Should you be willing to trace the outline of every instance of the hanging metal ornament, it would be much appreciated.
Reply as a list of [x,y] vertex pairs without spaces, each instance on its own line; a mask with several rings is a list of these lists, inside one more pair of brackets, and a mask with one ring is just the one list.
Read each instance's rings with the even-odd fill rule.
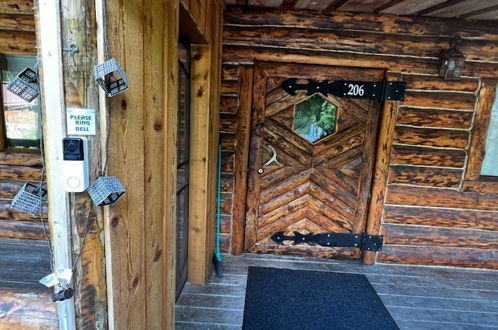
[[109,60],[95,66],[94,71],[95,78],[97,82],[106,93],[108,97],[111,97],[127,90],[129,87],[128,79],[126,74],[124,71],[114,58]]
[[24,185],[16,195],[11,203],[11,207],[21,212],[29,214],[33,216],[38,215],[41,210],[43,203],[47,193],[46,189],[45,189],[39,185],[35,185],[30,183],[25,183]]
[[40,94],[40,90],[38,81],[38,77],[35,71],[27,67],[9,82],[6,89],[28,102],[32,101]]
[[87,190],[92,200],[96,205],[101,206],[113,204],[123,195],[126,191],[122,184],[117,178],[112,176],[108,177],[104,176],[96,179],[95,181]]

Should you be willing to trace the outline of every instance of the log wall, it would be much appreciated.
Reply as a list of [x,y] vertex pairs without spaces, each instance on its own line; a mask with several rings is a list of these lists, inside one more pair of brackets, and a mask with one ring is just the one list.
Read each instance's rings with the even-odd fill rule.
[[[12,238],[45,239],[42,226],[39,217],[35,217],[16,211],[10,207],[12,200],[24,183],[29,182],[35,183],[40,180],[42,162],[39,152],[24,152],[20,149],[12,152],[4,149],[3,134],[0,134],[0,238]],[[36,55],[36,46],[35,23],[33,8],[33,1],[28,0],[24,1],[3,1],[0,5],[0,54],[17,54]],[[45,209],[44,216],[46,221],[47,214]],[[4,117],[0,115],[2,121]],[[0,125],[3,129],[3,124]]]
[[[240,73],[243,67],[252,66],[257,61],[290,62],[380,68],[385,68],[388,75],[395,75],[408,84],[404,102],[393,103],[393,111],[397,112],[394,132],[387,140],[386,150],[392,150],[387,156],[389,166],[385,170],[386,175],[379,178],[386,184],[369,209],[380,216],[373,220],[383,223],[380,230],[386,237],[384,250],[377,259],[383,262],[430,264],[498,268],[498,190],[495,183],[481,184],[478,174],[482,157],[482,143],[489,118],[485,112],[492,102],[498,74],[498,32],[493,24],[440,19],[399,17],[387,15],[357,14],[337,12],[324,15],[314,12],[227,8],[224,21],[220,132],[223,149],[222,220],[224,250],[240,253],[241,235],[230,235],[244,221],[238,214],[238,192],[234,194],[234,187],[238,187],[237,162],[242,161],[238,151],[245,114],[240,111],[246,98],[242,98]],[[467,59],[462,78],[457,80],[443,80],[437,77],[440,63],[439,53],[448,46],[456,33],[463,37],[460,46]]]

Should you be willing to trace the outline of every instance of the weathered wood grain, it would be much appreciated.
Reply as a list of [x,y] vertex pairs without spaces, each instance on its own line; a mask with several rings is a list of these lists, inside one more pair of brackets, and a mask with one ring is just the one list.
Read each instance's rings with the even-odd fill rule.
[[479,100],[474,121],[474,126],[472,130],[468,162],[465,177],[466,180],[475,180],[479,179],[482,163],[484,159],[487,134],[491,113],[492,106],[495,99],[497,82],[493,81],[483,80],[479,95]]
[[498,217],[498,212],[494,211],[471,210],[442,208],[435,208],[416,206],[408,206],[386,205],[384,209],[383,221],[386,223],[405,224],[454,228],[465,228],[485,230],[498,231],[498,223],[496,220]]
[[234,152],[235,150],[236,137],[234,133],[229,133],[224,132],[220,133],[220,142],[222,146],[222,150],[225,151],[229,151]]
[[409,225],[387,224],[383,224],[382,230],[384,235],[385,244],[400,245],[439,247],[437,246],[448,247],[476,248],[483,249],[498,250],[498,232],[456,228],[441,228]]
[[444,150],[421,147],[395,145],[392,150],[390,159],[392,164],[426,165],[432,166],[453,167],[462,168],[464,165],[466,153],[462,150]]
[[496,250],[469,248],[441,247],[423,246],[413,246],[391,245],[386,244],[379,256],[380,261],[386,263],[413,264],[423,264],[451,266],[466,267],[481,268],[498,269],[498,251]]
[[237,118],[236,114],[231,114],[223,113],[221,114],[220,115],[220,132],[236,133],[237,129]]
[[[224,43],[246,45],[254,47],[263,46],[274,46],[288,48],[297,48],[321,50],[346,51],[357,51],[361,48],[364,53],[379,54],[409,54],[413,56],[435,58],[439,57],[441,49],[448,49],[453,37],[428,37],[422,38],[414,35],[373,33],[369,31],[346,31],[342,30],[326,31],[307,29],[298,29],[293,26],[267,27],[249,27],[242,29],[238,26],[227,25],[223,31]],[[479,40],[464,40],[461,44],[461,48],[467,59],[494,61],[498,60],[498,53],[495,42]]]
[[225,13],[225,25],[265,26],[277,26],[288,25],[306,29],[374,31],[384,33],[400,33],[421,36],[452,36],[456,33],[460,33],[462,37],[476,37],[493,40],[498,40],[494,24],[485,22],[470,24],[462,20],[419,17],[405,17],[386,15],[352,13],[344,12],[334,12],[322,14],[316,12],[298,11],[280,11],[268,9],[262,11],[257,8],[229,8]]
[[36,37],[34,32],[30,32],[9,30],[0,30],[0,52],[8,54],[17,54],[36,55]]
[[42,167],[42,161],[40,153],[28,153],[14,152],[4,151],[0,153],[0,165],[21,166],[38,167]]
[[447,147],[463,149],[467,148],[468,138],[468,132],[464,131],[457,131],[437,129],[402,127],[396,127],[394,138],[396,142],[406,144],[424,146]]
[[221,75],[222,80],[238,80],[239,76],[239,65],[229,64],[224,63],[222,66],[222,70]]
[[239,102],[237,97],[232,96],[222,95],[220,99],[220,112],[223,113],[232,113],[234,114],[238,112]]
[[411,106],[431,108],[439,108],[450,109],[467,110],[472,111],[474,108],[476,98],[473,94],[465,93],[432,92],[412,91],[405,92],[405,99],[400,103],[404,106]]
[[447,169],[407,166],[397,166],[390,166],[390,170],[388,183],[407,184],[425,186],[440,187],[455,188],[459,187],[463,171],[461,170]]
[[[40,217],[33,217],[30,215],[26,213],[18,211],[12,208],[11,207],[12,200],[8,199],[4,199],[0,200],[0,219],[4,219],[20,221],[25,221],[23,220],[32,221],[38,221]],[[45,205],[44,207],[43,216],[46,220],[47,216],[47,210]]]
[[406,84],[406,88],[410,90],[446,91],[469,92],[476,92],[479,86],[479,79],[472,79],[462,78],[454,80],[445,80],[435,76],[413,75],[407,74],[403,74],[402,79]]
[[239,81],[230,79],[231,80],[226,79],[221,81],[221,87],[220,91],[222,95],[225,94],[234,94],[238,93],[239,89]]
[[[39,221],[28,221],[6,220],[0,220],[0,238],[11,238],[26,239],[45,240],[44,232],[43,231],[43,227]],[[45,227],[48,234],[48,225],[45,221]]]
[[25,31],[34,32],[35,28],[34,15],[22,15],[7,13],[0,13],[0,29],[10,30]]
[[23,329],[24,330],[36,330],[40,329],[49,330],[55,330],[59,328],[55,304],[46,303],[50,301],[50,294],[46,293],[35,293],[27,290],[11,289],[0,289],[0,322],[0,328],[7,330]]
[[494,181],[486,181],[484,177],[480,176],[478,181],[464,181],[463,188],[462,186],[462,191],[469,192],[476,192],[492,194],[498,194],[498,182],[493,180]]
[[473,113],[471,112],[464,112],[450,111],[435,109],[422,109],[405,107],[401,107],[398,112],[398,116],[397,123],[400,124],[433,128],[446,128],[469,129],[472,123]]
[[239,82],[240,90],[238,92],[240,96],[240,110],[237,119],[237,136],[235,158],[235,167],[234,171],[235,177],[233,219],[231,243],[232,253],[239,255],[243,252],[244,244],[246,219],[247,179],[249,156],[250,131],[251,125],[252,96],[253,92],[254,69],[251,67],[242,67],[240,71],[240,78]]
[[28,181],[40,181],[41,177],[41,169],[39,168],[24,166],[16,166],[0,165],[0,178],[5,179],[19,180]]
[[498,195],[494,195],[478,193],[470,193],[448,190],[443,190],[430,188],[401,186],[394,185],[388,187],[386,203],[391,204],[405,205],[432,206],[463,209],[498,210]]
[[0,13],[11,13],[22,14],[20,13],[27,14],[33,14],[33,10],[34,4],[33,0],[24,0],[20,1],[16,0],[3,0],[0,4]]
[[5,180],[0,180],[0,198],[5,199],[13,199],[23,186],[24,182]]

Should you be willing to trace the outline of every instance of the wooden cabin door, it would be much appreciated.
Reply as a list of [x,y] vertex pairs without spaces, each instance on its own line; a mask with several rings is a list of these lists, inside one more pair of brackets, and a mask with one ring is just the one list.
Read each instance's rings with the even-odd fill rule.
[[379,101],[363,99],[339,98],[318,93],[306,96],[304,91],[300,91],[293,97],[280,86],[287,78],[299,78],[299,82],[336,80],[383,81],[384,71],[377,69],[353,68],[294,64],[258,63],[255,70],[247,200],[245,248],[252,252],[271,252],[318,256],[330,258],[336,256],[357,258],[361,255],[360,249],[331,247],[305,244],[291,245],[289,241],[278,244],[270,237],[283,230],[286,235],[313,233],[364,233],[367,205],[369,199],[380,105]]

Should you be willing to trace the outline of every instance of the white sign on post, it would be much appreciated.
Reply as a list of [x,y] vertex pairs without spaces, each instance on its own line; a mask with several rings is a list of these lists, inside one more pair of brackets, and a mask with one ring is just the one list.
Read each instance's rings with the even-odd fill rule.
[[69,135],[96,135],[96,115],[95,109],[69,108],[66,109],[67,133]]

